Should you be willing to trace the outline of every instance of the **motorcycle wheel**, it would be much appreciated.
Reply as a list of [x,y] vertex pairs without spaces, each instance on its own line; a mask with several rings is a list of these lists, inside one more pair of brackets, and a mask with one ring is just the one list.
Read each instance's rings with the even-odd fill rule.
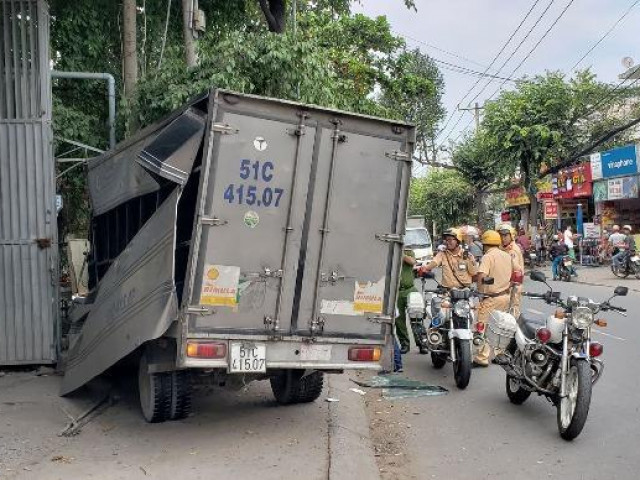
[[592,378],[591,369],[588,361],[583,359],[572,359],[566,381],[567,383],[567,397],[559,399],[557,403],[557,423],[560,435],[565,440],[570,441],[577,437],[581,432],[586,422],[590,406],[592,390]]
[[470,380],[472,364],[470,341],[468,340],[455,339],[456,356],[456,360],[453,365],[456,385],[459,389],[465,389],[468,385]]
[[531,395],[531,391],[525,389],[521,387],[521,382],[514,377],[507,374],[506,377],[506,392],[508,397],[511,402],[516,405],[520,405],[524,403]]
[[634,264],[632,268],[633,268],[635,276],[638,279],[640,279],[640,266]]
[[439,369],[443,368],[446,364],[447,360],[447,355],[442,353],[431,352],[431,358],[432,364],[434,369]]
[[626,278],[629,274],[628,270],[625,268],[622,269],[612,264],[611,268],[614,275],[619,278]]

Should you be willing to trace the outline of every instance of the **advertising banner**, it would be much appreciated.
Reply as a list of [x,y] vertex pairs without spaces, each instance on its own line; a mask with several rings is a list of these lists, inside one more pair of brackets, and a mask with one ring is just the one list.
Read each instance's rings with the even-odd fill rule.
[[595,202],[603,202],[608,200],[608,181],[604,180],[604,181],[593,182],[593,197]]
[[[601,176],[598,178],[608,178],[634,174],[638,172],[637,150],[635,144],[626,146],[603,152],[600,155],[600,162]],[[596,174],[600,173],[596,170]]]
[[544,204],[544,216],[545,220],[554,220],[558,218],[558,203],[554,201],[545,201]]
[[583,222],[584,236],[586,238],[600,238],[601,233],[600,226],[594,223],[585,222],[584,224]]
[[505,197],[506,204],[512,207],[514,206],[527,205],[531,203],[527,194],[521,186],[518,186],[507,189]]
[[561,170],[554,175],[552,179],[553,193],[555,199],[569,199],[585,197],[590,197],[592,193],[592,183],[591,164],[588,162],[576,166]]
[[607,196],[607,200],[617,200],[634,198],[638,197],[639,190],[638,177],[635,176],[631,177],[622,177],[608,180]]

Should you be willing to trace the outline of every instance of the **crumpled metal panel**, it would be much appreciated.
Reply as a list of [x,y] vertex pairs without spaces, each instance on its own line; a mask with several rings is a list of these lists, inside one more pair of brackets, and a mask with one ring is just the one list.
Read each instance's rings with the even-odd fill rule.
[[176,189],[163,203],[142,228],[112,265],[100,283],[96,299],[79,336],[71,346],[61,390],[62,394],[70,393],[107,369],[145,342],[160,337],[177,317],[177,301],[174,282],[174,258],[177,205],[180,191]]
[[171,181],[184,185],[188,178],[196,155],[201,144],[206,118],[191,110],[188,110],[165,128],[159,136],[145,147],[137,156],[137,162],[147,169]]
[[89,189],[94,215],[100,215],[133,198],[157,191],[161,186],[154,174],[181,185],[186,183],[202,140],[206,118],[191,110],[187,110],[167,125],[150,134],[144,134],[138,141],[122,150],[107,153],[88,163],[88,175]]

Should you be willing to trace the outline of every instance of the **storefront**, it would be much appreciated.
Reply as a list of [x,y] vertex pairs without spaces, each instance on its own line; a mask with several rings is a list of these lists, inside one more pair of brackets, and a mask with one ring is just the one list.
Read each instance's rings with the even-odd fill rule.
[[610,231],[611,227],[616,224],[622,226],[629,223],[633,228],[634,232],[640,231],[640,182],[638,166],[638,150],[634,144],[591,155],[591,168],[594,181],[593,190],[593,195],[596,207],[596,223],[600,224],[603,229]]
[[503,220],[509,222],[514,226],[518,226],[522,225],[527,217],[530,204],[529,197],[522,186],[514,186],[507,189],[505,193],[505,203],[509,211],[503,212],[502,217]]
[[555,209],[558,227],[563,229],[568,225],[574,227],[574,232],[577,224],[578,211],[581,207],[584,222],[592,222],[595,214],[595,208],[592,196],[592,171],[590,162],[585,162],[578,165],[558,171],[552,178],[553,200],[558,203]]

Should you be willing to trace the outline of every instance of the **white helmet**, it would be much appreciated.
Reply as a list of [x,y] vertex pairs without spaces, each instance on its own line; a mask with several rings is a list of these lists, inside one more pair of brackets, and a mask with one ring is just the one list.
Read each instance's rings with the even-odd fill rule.
[[558,241],[559,239],[558,235],[556,234],[554,234],[552,238],[554,241]]
[[624,225],[623,228],[623,230],[628,230],[630,232],[632,231],[632,227],[629,225]]

